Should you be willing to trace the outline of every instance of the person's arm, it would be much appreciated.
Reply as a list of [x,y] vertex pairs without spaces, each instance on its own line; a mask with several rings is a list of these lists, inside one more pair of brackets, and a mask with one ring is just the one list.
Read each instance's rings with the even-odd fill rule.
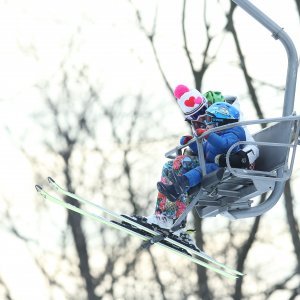
[[[184,145],[188,143],[192,138],[193,140],[193,136],[187,135],[189,136],[182,136],[180,139],[180,145]],[[198,143],[194,142],[190,144],[189,147],[195,155],[196,154],[198,153],[197,144]]]
[[[230,156],[229,157],[229,165],[234,168],[249,168],[250,166],[249,159],[247,153],[242,150],[239,151],[233,154],[232,152]],[[218,166],[223,167],[227,167],[226,160],[226,154],[220,154],[215,157],[215,162]]]
[[230,132],[220,136],[221,135],[215,134],[217,133],[212,133],[207,137],[207,141],[216,148],[220,149],[220,152],[225,153],[226,153],[231,146],[237,142],[241,141],[240,140],[239,137],[235,134]]

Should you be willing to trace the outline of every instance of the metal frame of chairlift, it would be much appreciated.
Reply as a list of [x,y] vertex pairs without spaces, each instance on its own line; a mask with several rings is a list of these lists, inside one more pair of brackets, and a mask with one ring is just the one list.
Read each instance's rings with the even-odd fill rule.
[[[186,145],[176,147],[165,154],[166,158],[173,158],[192,142],[197,141],[199,161],[204,176],[201,186],[193,196],[189,205],[181,216],[176,221],[171,230],[175,231],[179,228],[189,212],[195,208],[201,218],[215,216],[220,214],[231,219],[236,219],[260,216],[269,210],[277,203],[283,192],[286,181],[290,178],[293,168],[296,150],[299,140],[300,116],[293,113],[298,67],[299,63],[296,49],[293,42],[283,29],[255,6],[247,0],[231,0],[235,3],[272,33],[272,37],[282,43],[287,53],[288,63],[286,78],[286,85],[282,117],[240,122],[210,129],[199,137],[195,137]],[[227,168],[206,175],[205,162],[202,145],[203,138],[210,133],[237,126],[243,126],[263,123],[273,123],[273,125],[266,128],[254,135],[255,142],[239,142],[232,146],[226,155]],[[236,169],[231,167],[229,163],[229,154],[237,144],[256,144],[260,149],[260,158],[261,170]],[[252,207],[252,198],[264,194],[268,195],[262,203]]]

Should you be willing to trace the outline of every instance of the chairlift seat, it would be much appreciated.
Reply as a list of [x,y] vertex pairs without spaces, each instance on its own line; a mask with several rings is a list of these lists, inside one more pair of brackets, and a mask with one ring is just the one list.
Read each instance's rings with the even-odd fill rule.
[[[260,151],[260,156],[256,162],[256,171],[234,169],[229,166],[221,182],[216,175],[216,188],[212,190],[212,183],[210,182],[209,187],[210,191],[206,191],[202,186],[193,198],[190,204],[176,222],[180,223],[195,206],[200,217],[211,216],[222,214],[234,219],[239,218],[257,217],[271,209],[278,201],[284,190],[285,181],[290,178],[294,162],[297,145],[300,144],[299,135],[299,128],[300,116],[293,116],[295,93],[299,63],[297,51],[293,42],[286,32],[271,19],[248,0],[233,0],[236,4],[242,8],[257,21],[272,33],[273,38],[280,41],[286,50],[288,62],[287,66],[286,81],[283,108],[282,113],[283,117],[270,119],[258,120],[257,124],[273,122],[278,123],[257,133],[254,138]],[[256,206],[251,207],[251,198],[267,192],[269,189],[270,193],[263,202]],[[220,204],[217,208],[201,206],[201,199],[206,200],[215,200]],[[184,147],[177,147],[165,154],[168,157],[179,152]],[[199,149],[199,157],[202,164],[204,160],[202,149]],[[255,123],[249,121],[246,125]]]
[[[208,217],[212,217],[221,214],[230,218],[234,219],[232,212],[238,210],[251,208],[252,198],[273,190],[277,177],[277,170],[282,167],[286,167],[288,162],[287,158],[290,150],[290,145],[292,141],[293,121],[286,121],[277,123],[260,131],[253,135],[255,141],[259,149],[260,153],[259,157],[255,163],[255,170],[249,170],[233,169],[240,174],[248,174],[248,176],[243,178],[233,174],[227,169],[224,174],[222,180],[215,180],[215,195],[211,195],[207,194],[204,186],[198,196],[199,200],[195,208],[198,214],[201,218]],[[203,206],[201,200],[203,196],[206,192],[206,200],[208,196],[222,204],[218,207],[214,206]],[[210,178],[210,193],[213,185]],[[284,144],[287,146],[275,146],[275,144]],[[212,179],[213,175],[209,174]]]
[[[260,154],[255,163],[255,169],[262,171],[272,171],[277,169],[285,164],[288,155],[289,149],[288,147],[261,146],[258,146]],[[280,122],[264,129],[253,135],[256,142],[266,142],[279,143],[290,144],[291,140],[292,122]]]

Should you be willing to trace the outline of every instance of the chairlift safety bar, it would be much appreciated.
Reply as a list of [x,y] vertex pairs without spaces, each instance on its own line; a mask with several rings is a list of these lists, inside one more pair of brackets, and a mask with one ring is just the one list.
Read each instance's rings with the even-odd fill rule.
[[[271,32],[273,37],[281,42],[286,50],[288,62],[286,77],[283,112],[282,116],[288,116],[292,114],[294,110],[295,90],[296,92],[297,75],[299,64],[297,51],[293,42],[286,32],[272,20],[249,1],[247,0],[231,0],[247,12],[251,16]],[[235,212],[233,215],[236,218],[256,217],[266,212],[276,204],[280,198],[284,190],[285,182],[276,182],[275,186],[272,192],[269,196],[267,200],[255,207]],[[278,170],[278,174],[281,174],[285,171],[283,170]]]
[[204,138],[208,135],[214,132],[217,132],[223,130],[232,128],[238,126],[255,125],[260,124],[271,123],[280,122],[299,121],[300,119],[300,115],[294,116],[296,115],[293,115],[284,117],[267,118],[263,119],[253,120],[242,121],[225,125],[214,128],[212,128],[206,131],[201,135],[193,138],[187,144],[183,145],[179,145],[169,151],[165,153],[165,157],[168,158],[174,158],[180,151],[196,141]]

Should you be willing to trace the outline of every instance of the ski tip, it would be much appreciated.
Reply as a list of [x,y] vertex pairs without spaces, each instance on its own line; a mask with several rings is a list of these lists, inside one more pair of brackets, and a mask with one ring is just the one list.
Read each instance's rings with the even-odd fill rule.
[[55,183],[54,179],[50,177],[48,177],[48,181],[51,185],[51,183]]
[[43,188],[39,185],[35,185],[35,187],[37,191],[38,192],[42,191]]

